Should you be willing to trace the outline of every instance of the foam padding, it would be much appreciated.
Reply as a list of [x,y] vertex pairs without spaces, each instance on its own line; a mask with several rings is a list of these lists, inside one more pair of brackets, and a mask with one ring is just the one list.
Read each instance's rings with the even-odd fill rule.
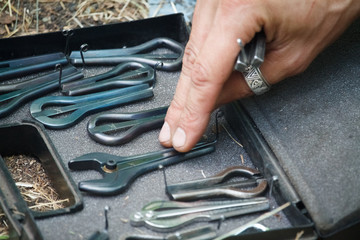
[[314,60],[306,71],[299,75],[288,79],[272,87],[270,91],[264,95],[248,98],[241,101],[275,154],[306,207],[321,234],[327,235],[360,221],[360,203],[359,199],[360,173],[360,76],[360,21],[356,21],[339,39],[324,51]]

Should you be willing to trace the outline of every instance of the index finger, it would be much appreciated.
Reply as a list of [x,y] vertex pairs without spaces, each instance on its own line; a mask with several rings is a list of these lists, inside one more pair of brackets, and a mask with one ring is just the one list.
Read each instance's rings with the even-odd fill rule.
[[248,5],[234,5],[235,1],[222,1],[216,13],[212,29],[202,47],[196,60],[190,77],[191,83],[185,104],[180,116],[179,120],[176,126],[171,126],[176,129],[172,139],[172,143],[175,149],[179,151],[188,151],[198,142],[208,123],[210,115],[215,106],[218,97],[225,82],[229,77],[233,70],[234,63],[240,49],[235,39],[240,37],[244,43],[249,42],[256,32],[261,30],[262,24],[261,18],[257,17],[259,14],[251,11]]
[[185,49],[183,60],[183,65],[180,77],[177,86],[176,91],[167,113],[163,127],[159,135],[159,141],[165,146],[170,147],[172,144],[171,138],[172,140],[173,131],[171,131],[177,123],[183,110],[189,91],[191,79],[190,76],[193,69],[193,65],[201,48],[202,43],[205,41],[213,23],[215,13],[217,8],[218,2],[216,1],[199,0],[196,4],[193,20],[193,25],[189,41]]

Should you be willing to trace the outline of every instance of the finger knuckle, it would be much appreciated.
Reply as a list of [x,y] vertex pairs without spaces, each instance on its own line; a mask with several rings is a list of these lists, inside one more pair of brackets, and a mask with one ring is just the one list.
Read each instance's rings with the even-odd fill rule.
[[191,126],[196,126],[196,123],[199,122],[200,117],[201,117],[199,112],[197,111],[193,105],[186,105],[184,109],[184,124],[191,128]]
[[293,56],[289,62],[287,64],[287,68],[289,72],[289,76],[290,74],[291,76],[299,74],[305,71],[309,64],[307,60],[307,59],[304,58],[304,55],[300,54],[296,54],[298,55],[293,55]]
[[183,61],[182,70],[182,74],[187,75],[185,76],[190,76],[191,72],[192,72],[193,66],[196,61],[197,57],[197,54],[198,50],[196,50],[195,45],[190,42],[189,42],[186,47],[184,51]]
[[165,119],[170,125],[178,120],[175,119],[179,116],[178,113],[182,112],[183,108],[183,106],[181,103],[183,102],[176,94],[171,102],[166,115]]
[[198,89],[203,89],[209,85],[210,81],[210,72],[209,68],[205,67],[204,63],[202,62],[196,62],[194,65],[194,69],[193,69],[191,77],[193,86]]
[[184,55],[183,60],[184,64],[187,65],[191,66],[195,63],[197,56],[198,51],[192,42],[189,42],[186,47],[184,51]]
[[181,102],[183,102],[176,94],[171,102],[171,109],[173,109],[175,111],[180,111],[182,110],[182,106]]

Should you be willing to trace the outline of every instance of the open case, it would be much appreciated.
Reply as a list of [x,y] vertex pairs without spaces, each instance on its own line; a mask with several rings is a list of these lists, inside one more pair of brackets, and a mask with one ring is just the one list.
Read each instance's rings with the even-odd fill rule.
[[359,105],[360,61],[358,57],[360,53],[360,26],[358,20],[347,31],[343,36],[317,57],[304,73],[273,86],[272,90],[263,95],[234,102],[225,106],[227,119],[238,137],[245,146],[251,158],[264,174],[272,176],[278,176],[278,181],[275,186],[276,196],[296,203],[312,221],[319,237],[326,239],[357,239],[359,233],[360,213],[359,189],[360,185],[359,175],[360,169],[358,162],[360,154],[360,110]]
[[[212,174],[227,166],[243,164],[239,156],[244,155],[245,159],[244,164],[259,169],[270,183],[275,175],[277,180],[273,181],[272,198],[272,208],[289,201],[291,205],[274,220],[265,221],[270,227],[269,231],[244,234],[230,239],[295,239],[296,235],[301,232],[301,239],[317,239],[321,237],[337,239],[352,239],[343,234],[354,234],[358,227],[360,203],[357,198],[360,184],[359,175],[359,168],[355,162],[360,154],[359,149],[360,138],[359,83],[359,24],[354,24],[350,30],[311,65],[308,71],[294,79],[277,85],[268,94],[232,103],[223,108],[225,113],[224,126],[230,126],[234,134],[239,138],[245,149],[239,149],[223,130],[220,134],[215,153],[166,168],[167,182],[174,182],[197,178],[194,174],[199,174],[200,170]],[[125,193],[114,196],[101,197],[84,193],[84,209],[80,212],[43,219],[35,220],[45,239],[86,239],[95,231],[103,228],[103,210],[106,205],[110,206],[109,219],[109,234],[111,239],[124,239],[127,235],[143,233],[150,235],[166,236],[160,233],[153,233],[142,227],[140,231],[128,224],[128,215],[151,200],[160,199],[165,200],[163,172],[157,171],[141,177]],[[70,51],[77,51],[83,43],[87,43],[91,49],[103,49],[120,48],[137,45],[157,37],[171,38],[185,46],[189,36],[189,30],[181,13],[149,19],[74,30],[68,45]],[[142,153],[161,148],[156,140],[158,132],[153,132],[121,147],[109,147],[93,142],[86,133],[86,119],[70,129],[62,130],[45,129],[65,164],[74,158],[86,153],[97,151],[120,155],[128,155]],[[0,39],[0,61],[57,52],[63,52],[66,47],[66,39],[61,32],[51,33],[6,39]],[[114,111],[127,112],[152,108],[169,104],[172,98],[180,71],[172,72],[157,71],[157,82],[155,95],[153,99],[123,107]],[[0,120],[1,125],[32,119],[29,110],[29,103],[25,103],[18,111]],[[223,234],[253,219],[257,214],[224,221],[218,230],[219,234]],[[330,126],[320,132],[307,144],[295,140],[311,138],[303,132],[294,130],[287,136],[282,134],[291,128],[313,132],[316,127]],[[76,183],[89,178],[100,178],[90,170],[83,172],[71,172],[71,176]],[[346,128],[347,134],[339,134],[340,128],[331,128],[335,122],[346,119],[352,117]],[[346,138],[346,146],[336,146],[334,151],[327,150],[337,142],[327,141],[336,135]],[[110,68],[100,69],[86,66],[84,72],[103,72]],[[340,84],[338,89],[327,83],[329,79]],[[331,102],[323,97],[323,93],[334,95]],[[289,148],[298,152],[307,152],[306,156],[291,152]],[[342,97],[338,102],[335,96],[335,89]],[[300,123],[301,117],[307,117],[308,122]],[[324,104],[327,108],[324,114]],[[316,118],[312,120],[312,113]],[[323,167],[329,164],[330,168]]]

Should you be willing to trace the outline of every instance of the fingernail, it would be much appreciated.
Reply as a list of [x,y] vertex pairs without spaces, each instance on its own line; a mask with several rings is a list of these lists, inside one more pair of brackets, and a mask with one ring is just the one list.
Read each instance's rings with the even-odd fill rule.
[[185,145],[186,139],[186,135],[185,131],[181,128],[177,128],[177,129],[172,140],[173,146],[176,147],[181,147]]
[[159,141],[162,142],[166,142],[170,141],[170,128],[167,122],[164,122],[164,123],[160,132],[159,137]]

